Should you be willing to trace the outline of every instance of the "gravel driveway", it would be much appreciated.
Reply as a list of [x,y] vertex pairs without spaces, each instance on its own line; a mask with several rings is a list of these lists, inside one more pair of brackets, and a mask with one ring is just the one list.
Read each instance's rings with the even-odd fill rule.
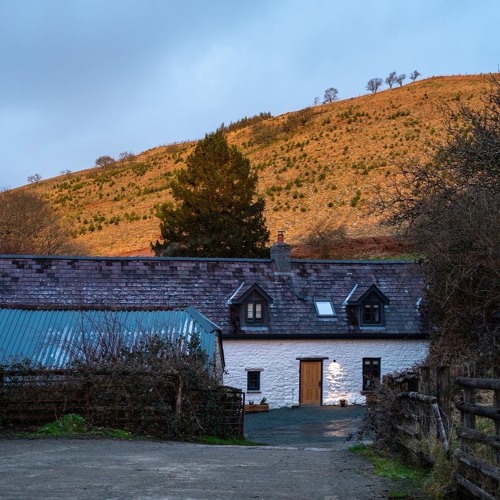
[[269,443],[275,446],[212,446],[173,442],[134,440],[5,439],[0,441],[0,498],[5,499],[250,499],[364,499],[387,498],[387,493],[395,483],[374,476],[370,465],[347,450],[353,441],[345,441],[356,428],[364,411],[350,407],[346,409],[324,407],[320,408],[289,410],[273,410],[266,414],[246,415],[247,438]]

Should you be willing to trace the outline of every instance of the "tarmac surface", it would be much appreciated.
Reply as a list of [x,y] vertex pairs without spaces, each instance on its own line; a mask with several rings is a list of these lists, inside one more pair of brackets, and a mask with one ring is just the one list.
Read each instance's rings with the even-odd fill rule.
[[372,466],[347,450],[355,443],[355,436],[364,414],[364,407],[318,407],[314,408],[283,409],[245,416],[245,438],[270,446],[215,446],[184,443],[140,440],[76,439],[0,439],[0,499],[281,499],[364,499],[387,498],[389,490],[395,487],[394,481],[374,477]]

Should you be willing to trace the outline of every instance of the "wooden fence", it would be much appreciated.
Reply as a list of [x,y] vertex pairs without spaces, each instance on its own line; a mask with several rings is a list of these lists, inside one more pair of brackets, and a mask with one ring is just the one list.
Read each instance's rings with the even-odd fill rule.
[[385,382],[399,391],[396,396],[399,406],[400,423],[396,425],[396,433],[395,438],[398,443],[410,452],[415,461],[433,464],[435,459],[434,448],[436,438],[440,441],[445,453],[449,452],[449,437],[450,417],[442,409],[450,406],[447,402],[450,397],[449,369],[440,369],[433,375],[427,367],[423,367],[417,372],[409,372],[393,377],[387,377]]
[[[419,459],[433,464],[432,448],[429,443],[440,442],[446,457],[457,460],[457,470],[454,476],[457,483],[465,490],[476,497],[489,500],[500,498],[500,379],[484,379],[465,377],[458,377],[451,383],[449,367],[439,367],[433,375],[427,367],[421,367],[419,371],[389,377],[388,383],[399,390],[396,397],[399,403],[401,422],[397,427],[396,441]],[[451,456],[449,442],[454,436],[455,432],[460,444]],[[460,411],[460,425],[453,422],[453,409]],[[452,388],[461,395],[460,399],[452,397]],[[490,391],[490,397],[483,393]]]
[[81,415],[90,426],[126,429],[136,434],[143,434],[164,438],[203,435],[214,435],[220,437],[243,436],[244,394],[241,390],[227,387],[219,387],[212,389],[178,389],[179,378],[175,374],[162,376],[142,371],[122,370],[118,371],[38,370],[1,370],[0,375],[0,430],[4,432],[24,430],[32,431],[67,414],[74,413]]
[[[477,497],[490,500],[500,498],[500,379],[479,379],[463,377],[458,377],[454,383],[462,388],[463,399],[455,402],[455,406],[461,412],[460,424],[455,428],[459,439],[459,445],[454,454],[459,463],[459,467],[454,476],[456,481],[470,493]],[[490,404],[478,404],[476,395],[478,391],[493,391],[493,396]],[[491,399],[483,396],[484,402],[489,403]]]

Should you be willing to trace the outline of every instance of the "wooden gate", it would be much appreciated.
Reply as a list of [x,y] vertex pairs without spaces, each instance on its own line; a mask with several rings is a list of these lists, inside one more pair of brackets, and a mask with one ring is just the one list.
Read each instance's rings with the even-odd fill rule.
[[322,360],[300,360],[300,405],[322,405]]

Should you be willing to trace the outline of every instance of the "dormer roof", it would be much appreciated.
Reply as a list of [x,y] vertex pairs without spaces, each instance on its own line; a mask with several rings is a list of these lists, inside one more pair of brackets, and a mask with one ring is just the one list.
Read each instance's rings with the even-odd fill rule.
[[230,304],[242,304],[255,292],[262,296],[268,303],[272,303],[272,298],[257,282],[249,283],[243,282],[237,289],[230,299]]
[[361,305],[373,292],[383,304],[388,305],[390,302],[389,298],[380,290],[376,284],[373,283],[369,285],[357,284],[354,288],[349,295],[347,302],[348,305]]

